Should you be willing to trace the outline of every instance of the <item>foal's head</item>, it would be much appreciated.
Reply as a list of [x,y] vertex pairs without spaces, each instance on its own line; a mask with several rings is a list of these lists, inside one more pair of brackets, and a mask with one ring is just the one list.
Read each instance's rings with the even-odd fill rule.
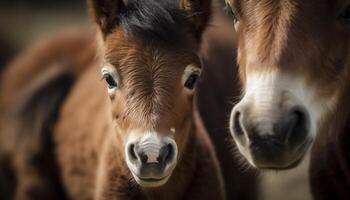
[[290,168],[297,165],[309,149],[320,129],[323,120],[338,103],[341,94],[347,81],[349,69],[350,15],[350,1],[343,0],[226,0],[232,11],[236,30],[239,38],[238,61],[241,79],[244,89],[243,99],[234,107],[231,117],[231,129],[239,150],[254,167],[272,169]]
[[201,71],[200,61],[196,53],[199,46],[201,35],[209,20],[210,8],[210,1],[200,0],[181,0],[180,2],[159,0],[129,0],[127,4],[120,0],[91,0],[89,3],[96,21],[100,28],[103,39],[104,57],[104,64],[102,68],[102,74],[106,82],[108,91],[112,104],[112,116],[116,135],[122,143],[125,153],[125,160],[135,180],[143,187],[157,187],[166,183],[180,158],[187,155],[182,155],[190,131],[193,125],[192,117],[193,93]]

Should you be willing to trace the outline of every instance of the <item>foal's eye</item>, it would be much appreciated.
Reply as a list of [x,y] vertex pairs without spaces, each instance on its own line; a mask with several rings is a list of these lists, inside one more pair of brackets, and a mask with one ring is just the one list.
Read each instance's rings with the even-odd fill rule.
[[199,80],[201,71],[200,68],[197,67],[193,65],[188,65],[190,66],[187,66],[184,72],[183,79],[183,84],[185,88],[189,91],[192,91],[194,89],[197,82]]
[[106,81],[107,85],[108,92],[111,97],[115,97],[114,96],[119,88],[120,87],[119,83],[120,83],[119,77],[117,71],[113,65],[106,63],[103,67],[101,71],[103,76],[103,79]]
[[111,89],[116,88],[118,86],[112,75],[111,75],[107,73],[103,75],[103,77],[107,83],[108,84],[108,88]]
[[236,31],[238,30],[239,22],[240,19],[239,16],[237,9],[234,7],[232,7],[230,3],[226,2],[226,5],[224,9],[227,14],[230,15],[231,15],[232,19],[233,19],[234,27]]

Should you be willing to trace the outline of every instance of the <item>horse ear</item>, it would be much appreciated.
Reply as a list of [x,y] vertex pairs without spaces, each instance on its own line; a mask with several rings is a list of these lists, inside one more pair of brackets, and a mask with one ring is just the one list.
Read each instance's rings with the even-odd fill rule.
[[191,27],[196,38],[199,39],[201,38],[203,32],[208,25],[211,16],[212,8],[212,0],[180,0],[179,5],[179,9],[184,11],[186,14],[189,20]]
[[93,18],[93,19],[99,26],[103,34],[105,35],[111,32],[119,23],[119,15],[121,11],[126,5],[123,0],[87,0],[88,5],[90,13]]

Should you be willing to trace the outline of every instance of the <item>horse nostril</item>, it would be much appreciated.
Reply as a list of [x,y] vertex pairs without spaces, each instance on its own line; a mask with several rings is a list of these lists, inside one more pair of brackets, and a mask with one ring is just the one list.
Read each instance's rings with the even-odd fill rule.
[[138,154],[141,161],[142,164],[143,162],[143,164],[148,162],[148,157],[145,153],[141,152]]
[[161,148],[158,159],[159,164],[160,163],[165,163],[163,164],[170,163],[174,158],[174,146],[173,148],[172,144],[169,144],[165,145],[165,146]]
[[134,154],[138,160],[139,162],[143,163],[143,164],[148,162],[148,157],[144,151],[144,150],[136,146],[134,148]]
[[309,127],[309,121],[307,112],[303,108],[299,107],[298,108],[294,108],[289,114],[287,118],[287,123],[285,124],[285,128],[284,128],[287,133],[287,141],[293,144],[296,144],[304,140],[307,135]]
[[233,129],[234,133],[238,136],[240,136],[244,134],[243,128],[242,127],[240,117],[241,119],[241,113],[240,111],[236,111],[236,113],[234,115],[234,120]]
[[135,151],[135,146],[136,145],[133,144],[129,145],[129,146],[127,151],[131,160],[137,160],[138,158],[135,152],[136,150]]

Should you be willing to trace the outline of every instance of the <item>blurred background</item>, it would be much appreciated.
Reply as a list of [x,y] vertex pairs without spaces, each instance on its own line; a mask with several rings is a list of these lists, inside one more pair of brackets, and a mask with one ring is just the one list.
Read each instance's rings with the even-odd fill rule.
[[87,16],[86,6],[84,0],[61,0],[57,1],[47,0],[0,0],[0,7],[0,69],[3,69],[5,64],[15,55],[22,50],[28,47],[36,41],[40,40],[61,30],[65,27],[73,27],[78,25],[85,26],[89,24],[89,20]]

